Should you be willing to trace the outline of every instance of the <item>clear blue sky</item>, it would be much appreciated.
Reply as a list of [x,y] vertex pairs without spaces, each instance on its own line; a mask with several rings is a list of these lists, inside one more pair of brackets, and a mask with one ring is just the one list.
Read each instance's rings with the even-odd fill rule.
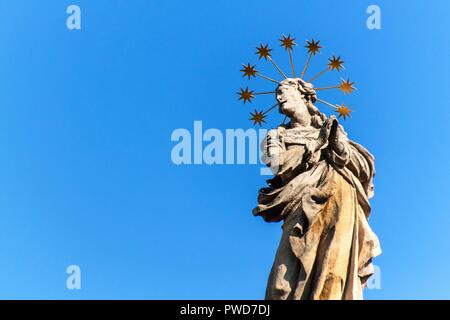
[[[311,73],[322,68],[330,54],[340,54],[346,63],[345,75],[356,81],[358,92],[344,100],[339,93],[328,95],[333,102],[345,101],[356,110],[345,125],[351,138],[365,145],[375,155],[377,172],[371,224],[380,239],[384,253],[375,262],[382,270],[382,289],[366,291],[366,298],[450,298],[450,269],[449,132],[450,111],[448,17],[449,1],[375,1],[382,9],[382,31],[366,29],[366,8],[373,1],[255,1],[57,0],[0,0],[0,298],[27,298],[90,299],[94,298],[181,299],[263,299],[266,281],[280,236],[280,224],[267,224],[251,215],[258,189],[265,183],[257,165],[174,166],[171,161],[171,132],[177,128],[192,129],[194,120],[202,120],[204,128],[249,128],[248,107],[236,101],[238,87],[249,84],[239,74],[240,63],[257,61],[253,47],[265,41],[275,48],[274,56],[286,68],[287,56],[276,43],[281,33],[292,33],[300,44],[312,37],[322,40],[323,54],[312,62]],[[70,4],[78,4],[82,11],[82,31],[66,30],[66,8]],[[66,266],[77,263],[82,269],[82,290],[66,290]],[[303,47],[295,48],[294,58],[301,67],[306,57]],[[325,86],[339,77],[329,74],[321,80]],[[255,89],[270,84],[255,81]]]

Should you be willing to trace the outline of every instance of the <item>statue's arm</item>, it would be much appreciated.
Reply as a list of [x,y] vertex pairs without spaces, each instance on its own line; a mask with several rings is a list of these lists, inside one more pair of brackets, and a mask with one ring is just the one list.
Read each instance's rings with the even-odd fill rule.
[[261,149],[264,156],[265,162],[269,167],[278,166],[282,165],[284,161],[284,154],[286,150],[284,142],[284,136],[282,131],[278,129],[271,129],[268,133],[262,144]]
[[350,170],[355,177],[364,185],[370,184],[374,174],[374,158],[365,148],[349,139],[342,126],[338,122],[336,118],[332,116],[327,120],[331,121],[328,141],[327,156],[328,160],[334,165],[341,168],[345,167]]

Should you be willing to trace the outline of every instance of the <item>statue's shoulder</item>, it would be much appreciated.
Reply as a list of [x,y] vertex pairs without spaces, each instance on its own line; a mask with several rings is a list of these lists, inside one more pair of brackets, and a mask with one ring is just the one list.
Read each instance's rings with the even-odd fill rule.
[[293,128],[292,127],[290,123],[286,124],[282,124],[280,125],[275,129],[273,130],[275,130],[279,133],[284,133],[289,130]]
[[273,128],[268,131],[268,135],[271,136],[276,136],[283,135],[287,132],[286,131],[290,129],[290,126],[286,125],[287,124],[282,124],[277,127]]

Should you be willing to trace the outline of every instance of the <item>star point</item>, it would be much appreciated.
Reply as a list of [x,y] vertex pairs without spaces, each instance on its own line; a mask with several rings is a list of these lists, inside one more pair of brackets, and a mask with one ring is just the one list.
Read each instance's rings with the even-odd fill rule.
[[261,126],[263,125],[261,124],[266,122],[265,119],[266,117],[263,112],[259,112],[255,110],[254,113],[250,113],[252,117],[248,120],[254,121],[253,122],[254,125],[259,124]]
[[353,86],[355,83],[356,82],[351,82],[350,79],[347,79],[346,81],[342,79],[341,82],[340,86],[339,84],[339,89],[345,93],[343,94],[348,94],[346,93],[352,94],[354,89],[357,89]]
[[272,51],[273,50],[268,47],[268,44],[265,45],[261,44],[260,46],[256,48],[257,50],[256,54],[259,55],[259,59],[264,58],[267,60],[267,59],[271,57],[270,51]]
[[323,47],[318,44],[320,44],[320,40],[316,42],[313,38],[311,41],[307,41],[307,46],[304,47],[308,49],[308,53],[312,55],[316,55],[316,53],[320,53],[320,49]]
[[344,63],[345,62],[340,59],[340,56],[336,57],[336,56],[331,57],[333,58],[329,58],[329,62],[328,65],[331,71],[332,70],[336,70],[339,72],[344,68],[343,65]]
[[339,118],[342,116],[345,121],[347,117],[351,117],[350,113],[353,111],[349,109],[347,105],[346,107],[343,102],[341,106],[337,105],[337,108],[335,112],[339,113],[338,119]]
[[243,77],[245,77],[247,76],[249,80],[252,77],[256,77],[256,74],[257,72],[254,64],[253,66],[248,63],[247,65],[243,64],[243,69],[239,70],[242,72],[243,72]]
[[245,90],[242,88],[240,88],[240,92],[236,93],[240,95],[239,100],[243,100],[244,104],[248,101],[250,103],[253,101],[251,100],[255,98],[254,91],[248,89],[248,85],[245,89]]
[[294,42],[295,38],[291,38],[290,34],[286,37],[283,33],[282,37],[283,38],[278,40],[281,42],[281,46],[282,46],[287,50],[292,50],[293,47],[296,46],[296,43]]

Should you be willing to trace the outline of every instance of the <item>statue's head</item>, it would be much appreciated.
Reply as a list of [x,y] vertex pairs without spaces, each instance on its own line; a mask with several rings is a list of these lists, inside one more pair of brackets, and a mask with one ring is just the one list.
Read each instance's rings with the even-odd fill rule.
[[306,123],[311,123],[311,117],[316,116],[323,118],[321,113],[319,111],[313,104],[316,100],[316,94],[312,84],[306,82],[300,78],[288,78],[282,81],[281,81],[276,91],[276,98],[279,104],[279,111],[292,119],[295,118]]

